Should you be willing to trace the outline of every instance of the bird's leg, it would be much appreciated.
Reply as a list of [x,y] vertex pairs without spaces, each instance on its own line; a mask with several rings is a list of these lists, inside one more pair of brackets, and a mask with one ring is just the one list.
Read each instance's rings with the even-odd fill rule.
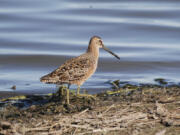
[[81,94],[80,93],[80,86],[78,86],[77,91],[77,95]]
[[67,104],[70,104],[69,99],[69,92],[70,84],[68,84],[67,92],[66,96],[67,100]]
[[59,86],[59,90],[57,92],[58,95],[61,101],[62,100],[66,97],[65,96],[66,92],[65,94],[66,87],[64,85],[60,85],[62,86]]
[[66,94],[67,98],[67,103],[69,106],[69,89],[67,89],[67,96]]
[[61,89],[61,94],[63,97],[64,93],[64,85]]
[[96,99],[96,96],[95,95],[87,94],[79,94],[78,97],[83,97]]
[[80,86],[78,86],[77,91],[77,96],[80,97],[84,97],[91,98],[95,99],[96,97],[92,95],[88,94],[80,94]]

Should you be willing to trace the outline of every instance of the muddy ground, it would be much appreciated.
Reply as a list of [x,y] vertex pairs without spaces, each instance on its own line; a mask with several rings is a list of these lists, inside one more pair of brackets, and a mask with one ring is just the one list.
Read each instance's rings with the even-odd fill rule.
[[1,99],[0,120],[0,135],[40,135],[89,135],[145,135],[143,134],[152,135],[180,135],[180,87],[175,85],[167,87],[153,85],[135,86],[129,85],[124,87],[98,94],[93,97],[78,97],[74,94],[70,92],[70,105],[66,105],[66,93],[60,89],[56,94],[50,95],[33,95],[19,96],[12,98]]

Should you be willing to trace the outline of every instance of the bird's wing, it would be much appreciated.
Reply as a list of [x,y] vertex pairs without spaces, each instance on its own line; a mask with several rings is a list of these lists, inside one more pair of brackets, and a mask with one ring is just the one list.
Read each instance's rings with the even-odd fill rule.
[[68,83],[72,82],[77,81],[83,78],[92,70],[93,66],[95,63],[94,59],[89,58],[88,55],[82,55],[80,56],[69,60],[63,64],[58,68],[51,73],[47,75],[50,79],[48,83]]

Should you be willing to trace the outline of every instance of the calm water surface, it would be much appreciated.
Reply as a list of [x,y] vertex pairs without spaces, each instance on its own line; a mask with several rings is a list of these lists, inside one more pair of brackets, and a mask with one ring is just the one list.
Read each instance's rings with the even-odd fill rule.
[[120,62],[102,49],[100,52],[99,66],[97,72],[81,87],[91,89],[102,88],[111,87],[105,82],[118,79],[122,81],[128,81],[140,83],[152,83],[154,78],[162,77],[174,82],[180,82],[180,1],[176,0],[124,0],[103,0],[99,1],[95,0],[52,0],[28,0],[24,1],[20,0],[1,0],[0,3],[0,91],[13,91],[10,89],[12,85],[18,86],[16,91],[35,92],[51,92],[56,90],[56,85],[51,85],[43,84],[38,80],[41,76],[50,72],[70,58],[77,56],[85,52],[91,36],[96,35],[101,36],[105,45],[121,57]]

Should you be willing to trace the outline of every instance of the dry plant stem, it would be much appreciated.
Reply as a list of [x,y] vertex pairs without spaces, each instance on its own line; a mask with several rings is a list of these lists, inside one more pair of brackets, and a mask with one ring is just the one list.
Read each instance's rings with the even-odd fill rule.
[[106,109],[103,113],[104,114],[110,110],[110,109],[115,107],[114,103],[113,105],[112,105]]
[[69,101],[69,89],[67,87],[67,104],[69,105],[70,104]]
[[113,82],[111,83],[116,87],[114,88],[119,89],[119,86],[117,85]]
[[40,131],[45,131],[50,130],[48,129],[52,126],[48,126],[46,127],[31,128],[26,128],[25,132]]
[[88,108],[78,114],[79,116],[88,111],[89,109]]

